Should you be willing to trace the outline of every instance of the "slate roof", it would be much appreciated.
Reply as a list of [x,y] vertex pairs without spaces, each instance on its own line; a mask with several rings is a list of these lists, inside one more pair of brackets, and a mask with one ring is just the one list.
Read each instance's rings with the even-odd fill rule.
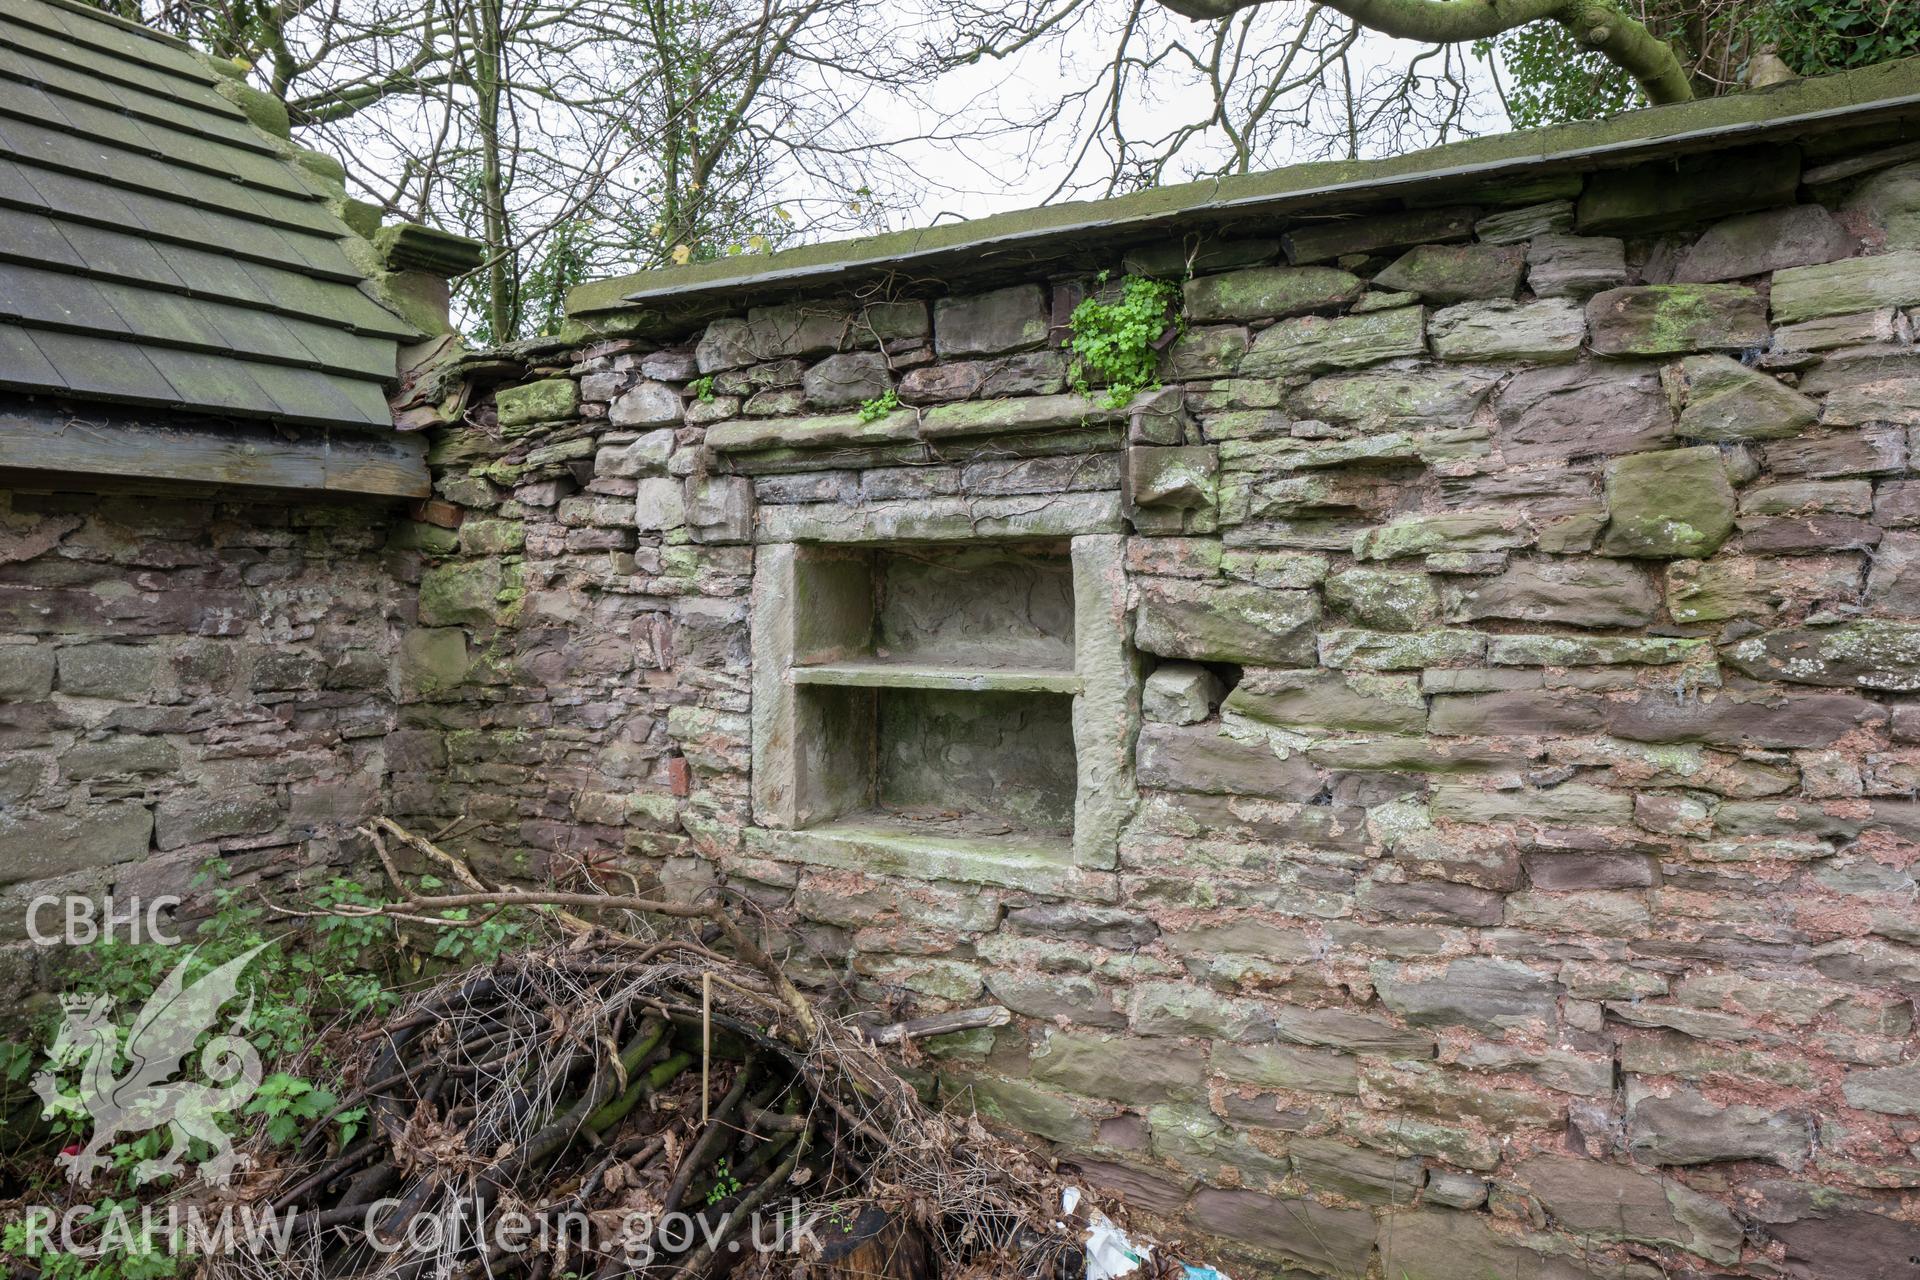
[[215,89],[220,77],[179,41],[61,0],[5,0],[0,5],[0,387],[233,417],[392,429],[385,388],[396,378],[396,345],[420,334],[362,290],[365,275],[344,250],[353,232],[325,206],[325,193]]

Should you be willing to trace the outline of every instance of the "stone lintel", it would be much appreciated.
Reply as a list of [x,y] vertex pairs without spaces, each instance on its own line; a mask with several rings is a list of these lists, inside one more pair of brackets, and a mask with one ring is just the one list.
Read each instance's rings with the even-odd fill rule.
[[908,503],[849,504],[833,502],[761,506],[754,539],[761,544],[795,542],[865,544],[894,542],[963,541],[1041,537],[1065,537],[1091,533],[1117,534],[1124,531],[1120,495],[1115,491],[1062,494],[931,498]]

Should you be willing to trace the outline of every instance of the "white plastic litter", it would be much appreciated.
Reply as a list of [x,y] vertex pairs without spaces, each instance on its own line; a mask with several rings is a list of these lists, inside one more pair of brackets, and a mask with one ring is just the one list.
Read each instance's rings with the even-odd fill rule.
[[[1096,1211],[1091,1216],[1084,1245],[1086,1256],[1086,1280],[1113,1280],[1137,1270],[1151,1255],[1150,1246],[1136,1244],[1103,1214]],[[1070,1186],[1064,1190],[1062,1198],[1063,1213],[1072,1215],[1082,1198],[1079,1188]]]
[[1107,1280],[1126,1275],[1138,1269],[1151,1253],[1148,1246],[1135,1244],[1105,1216],[1096,1212],[1091,1219],[1085,1244],[1087,1267],[1087,1280]]

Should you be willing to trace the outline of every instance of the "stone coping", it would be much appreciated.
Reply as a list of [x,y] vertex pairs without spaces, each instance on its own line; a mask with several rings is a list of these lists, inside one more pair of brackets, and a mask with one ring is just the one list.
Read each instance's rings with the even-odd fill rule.
[[1166,186],[1102,201],[1064,203],[966,221],[638,273],[580,284],[568,296],[568,313],[589,328],[665,328],[761,302],[848,288],[904,268],[955,285],[1010,269],[1029,277],[1047,265],[1098,259],[1116,247],[1154,241],[1173,229],[1201,234],[1264,216],[1337,211],[1395,197],[1414,203],[1441,193],[1471,201],[1477,188],[1628,164],[1663,156],[1714,151],[1742,143],[1784,142],[1920,117],[1920,57],[1830,75],[1790,81],[1768,89],[1628,112],[1612,118],[1469,139],[1407,154],[1370,160],[1316,162],[1255,174]]

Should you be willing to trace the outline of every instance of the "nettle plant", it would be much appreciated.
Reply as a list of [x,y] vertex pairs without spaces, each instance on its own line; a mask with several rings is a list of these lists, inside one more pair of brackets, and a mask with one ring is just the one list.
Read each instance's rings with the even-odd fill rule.
[[[1159,353],[1169,329],[1179,330],[1185,323],[1177,313],[1180,286],[1168,281],[1132,275],[1122,278],[1118,301],[1106,301],[1091,295],[1080,302],[1069,318],[1070,335],[1063,344],[1073,357],[1071,376],[1074,389],[1086,396],[1095,381],[1106,385],[1105,406],[1116,409],[1131,400],[1136,393],[1158,387]],[[1095,286],[1105,286],[1109,273],[1101,272]]]
[[[382,1016],[398,1006],[404,989],[434,959],[462,964],[487,962],[532,940],[532,929],[505,914],[435,934],[425,956],[411,948],[398,923],[387,917],[325,914],[337,908],[374,908],[386,901],[358,881],[339,876],[305,895],[312,916],[295,932],[243,890],[219,883],[226,869],[214,861],[203,868],[196,886],[207,889],[211,911],[184,946],[109,938],[75,949],[64,975],[63,989],[72,995],[112,997],[117,1040],[124,1046],[134,1021],[170,971],[191,953],[188,983],[260,946],[241,976],[237,1030],[258,1052],[266,1072],[250,1099],[224,1123],[231,1133],[259,1133],[271,1145],[284,1147],[303,1137],[316,1122],[327,1121],[331,1145],[344,1149],[364,1128],[365,1107],[342,1107],[334,1090],[338,1065],[326,1033],[336,1023]],[[191,1268],[178,1241],[148,1240],[83,1256],[49,1251],[17,1222],[0,1234],[0,1273],[9,1261],[23,1263],[45,1280],[160,1280]],[[79,1104],[84,1055],[60,1043],[55,1022],[36,1028],[30,1042],[0,1044],[0,1098],[12,1113],[24,1101],[31,1075],[47,1073],[61,1094]],[[165,1195],[173,1178],[164,1174],[146,1187],[135,1186],[135,1168],[160,1156],[171,1141],[163,1126],[109,1147],[99,1212],[81,1226],[84,1234],[115,1205],[132,1208],[153,1193]],[[45,1114],[42,1135],[71,1148],[84,1138],[90,1121],[79,1105]],[[28,1189],[43,1198],[58,1193],[64,1177],[49,1160]],[[196,1165],[210,1153],[197,1138],[190,1143],[186,1162]],[[8,1149],[31,1144],[22,1135],[7,1134]],[[225,1017],[201,1039],[225,1029]],[[387,967],[370,970],[370,957]]]

